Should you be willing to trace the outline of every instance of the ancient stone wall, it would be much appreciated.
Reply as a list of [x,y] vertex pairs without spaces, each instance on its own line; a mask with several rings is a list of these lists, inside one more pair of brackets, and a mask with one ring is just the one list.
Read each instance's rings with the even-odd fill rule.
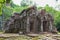
[[47,32],[52,32],[52,30],[57,30],[55,29],[57,28],[53,29],[54,27],[53,21],[54,21],[53,17],[49,14],[47,13],[45,9],[43,9],[40,11],[38,11],[36,7],[33,6],[33,7],[28,8],[23,10],[20,14],[16,13],[15,12],[13,16],[11,16],[11,17],[8,22],[7,20],[4,27],[4,31],[10,33],[16,33],[20,32],[25,33],[34,33]]

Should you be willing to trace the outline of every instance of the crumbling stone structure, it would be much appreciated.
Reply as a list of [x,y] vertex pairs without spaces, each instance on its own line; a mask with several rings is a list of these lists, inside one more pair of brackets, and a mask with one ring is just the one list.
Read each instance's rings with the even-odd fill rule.
[[7,21],[5,22],[4,31],[8,33],[16,33],[20,32],[27,33],[34,33],[47,32],[57,32],[56,28],[55,28],[53,23],[54,21],[54,19],[52,15],[48,13],[47,13],[45,9],[41,9],[41,11],[38,11],[36,7],[35,6],[31,6],[33,7],[30,7],[26,9],[23,10],[20,14],[16,13],[15,12],[13,16],[11,16],[11,18]]

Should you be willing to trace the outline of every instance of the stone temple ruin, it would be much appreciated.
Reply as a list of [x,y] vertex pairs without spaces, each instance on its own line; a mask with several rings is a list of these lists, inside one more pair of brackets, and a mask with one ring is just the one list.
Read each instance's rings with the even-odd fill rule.
[[57,32],[57,30],[54,26],[54,22],[53,24],[54,20],[54,19],[52,15],[48,13],[47,13],[45,9],[41,9],[39,12],[35,6],[31,6],[33,7],[30,7],[26,9],[22,10],[22,12],[20,14],[16,13],[14,13],[14,15],[10,17],[10,19],[6,21],[4,26],[3,29],[5,33],[17,33],[21,32],[26,33],[34,33],[47,32]]

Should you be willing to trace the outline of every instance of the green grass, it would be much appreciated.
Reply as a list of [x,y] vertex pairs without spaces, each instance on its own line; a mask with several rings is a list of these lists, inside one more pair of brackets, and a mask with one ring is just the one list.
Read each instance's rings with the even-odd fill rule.
[[[38,40],[39,39],[40,40],[44,38],[48,35],[48,37],[52,38],[52,34],[40,34],[36,37],[30,37],[25,35],[21,35],[17,36],[16,35],[12,37],[6,37],[4,38],[5,37],[0,38],[0,40]],[[6,36],[10,36],[14,34],[6,34]],[[2,32],[1,30],[0,34],[4,33]],[[60,38],[60,36],[55,37],[58,38]],[[60,34],[60,32],[57,33]],[[54,38],[54,37],[53,36],[53,38]]]
[[57,34],[60,34],[60,32],[57,32]]
[[0,38],[0,40],[4,40],[4,38]]

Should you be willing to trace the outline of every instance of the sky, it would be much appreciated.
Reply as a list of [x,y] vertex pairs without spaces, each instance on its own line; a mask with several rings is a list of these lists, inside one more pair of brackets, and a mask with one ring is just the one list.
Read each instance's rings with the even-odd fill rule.
[[[56,0],[31,0],[37,4],[37,6],[42,6],[43,7],[47,4],[52,7],[57,9],[58,11],[57,5],[60,4],[60,0],[58,0],[56,3]],[[21,0],[11,0],[15,3],[14,4],[20,5]]]

